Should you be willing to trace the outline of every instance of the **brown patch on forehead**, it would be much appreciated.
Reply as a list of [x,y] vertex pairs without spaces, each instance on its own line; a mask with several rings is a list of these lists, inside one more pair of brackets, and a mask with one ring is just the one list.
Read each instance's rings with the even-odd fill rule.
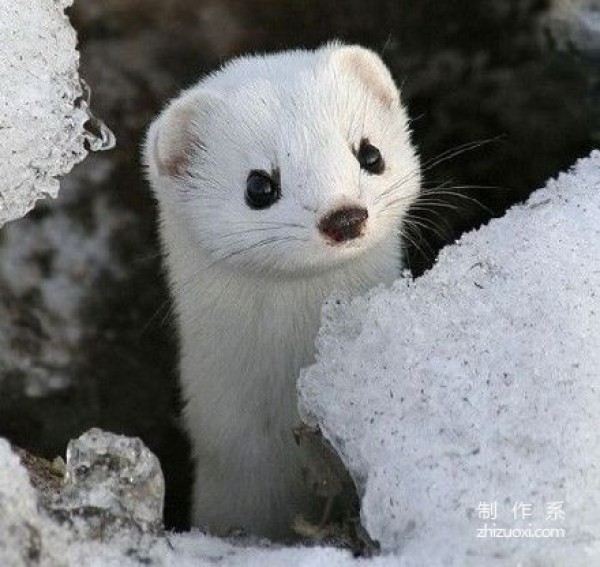
[[359,78],[386,107],[391,108],[397,100],[397,95],[396,91],[391,89],[386,77],[382,75],[382,71],[387,72],[369,56],[362,52],[352,50],[343,54],[341,64],[345,69]]

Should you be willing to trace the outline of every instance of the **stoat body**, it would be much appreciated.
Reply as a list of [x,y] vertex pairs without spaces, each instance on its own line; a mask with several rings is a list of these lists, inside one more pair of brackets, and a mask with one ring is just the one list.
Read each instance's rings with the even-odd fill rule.
[[295,383],[301,368],[312,362],[322,303],[333,294],[359,294],[378,284],[389,284],[399,275],[402,264],[400,236],[404,215],[420,189],[419,164],[410,139],[407,117],[390,73],[377,55],[364,48],[332,43],[314,51],[300,50],[234,60],[188,89],[166,107],[149,129],[144,157],[152,187],[159,203],[160,232],[180,336],[180,376],[184,404],[184,420],[191,438],[195,468],[192,523],[219,535],[239,526],[249,532],[275,538],[288,536],[296,514],[310,515],[316,506],[315,494],[306,481],[310,457],[294,440],[293,428],[299,424]]

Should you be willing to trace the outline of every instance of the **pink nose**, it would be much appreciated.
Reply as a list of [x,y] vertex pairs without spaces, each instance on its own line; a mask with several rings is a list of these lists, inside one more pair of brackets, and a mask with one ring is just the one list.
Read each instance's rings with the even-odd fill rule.
[[365,225],[368,218],[368,212],[365,208],[355,207],[347,207],[338,209],[324,216],[319,223],[319,230],[332,241],[340,243],[359,237],[363,234]]

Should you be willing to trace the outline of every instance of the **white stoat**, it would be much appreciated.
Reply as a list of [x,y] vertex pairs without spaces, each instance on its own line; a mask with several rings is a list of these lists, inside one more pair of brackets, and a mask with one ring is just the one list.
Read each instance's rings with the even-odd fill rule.
[[410,139],[406,112],[389,71],[378,56],[366,48],[331,43],[313,51],[298,50],[263,56],[243,57],[231,61],[171,102],[150,127],[145,148],[145,161],[160,211],[160,232],[179,329],[181,386],[185,404],[184,419],[192,441],[195,470],[192,524],[221,534],[235,527],[270,537],[286,537],[296,514],[310,515],[316,497],[305,481],[309,457],[295,442],[292,431],[299,422],[295,384],[300,369],[314,361],[314,340],[319,327],[321,302],[333,293],[358,294],[380,283],[390,284],[401,271],[401,232],[404,215],[420,189],[419,163]]

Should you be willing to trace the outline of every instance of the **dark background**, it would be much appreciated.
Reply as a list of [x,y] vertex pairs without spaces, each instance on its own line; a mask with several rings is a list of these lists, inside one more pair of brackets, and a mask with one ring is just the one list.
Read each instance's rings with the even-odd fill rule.
[[[140,167],[139,150],[147,124],[166,101],[223,60],[240,53],[315,46],[334,38],[360,43],[382,54],[399,84],[413,122],[414,138],[424,162],[465,143],[492,140],[426,171],[427,188],[446,182],[452,187],[468,185],[479,187],[458,191],[481,202],[481,206],[461,197],[442,196],[459,211],[439,207],[426,217],[437,226],[414,236],[417,246],[409,249],[409,265],[416,276],[431,266],[440,247],[502,212],[597,145],[599,124],[593,101],[596,76],[593,58],[574,48],[555,50],[548,29],[550,2],[528,0],[386,0],[308,1],[276,0],[78,0],[68,13],[80,37],[81,74],[91,86],[93,109],[117,135],[118,147],[109,153],[90,157],[65,180],[63,192],[57,202],[40,204],[29,216],[0,230],[0,264],[10,257],[19,243],[19,259],[10,278],[0,269],[0,304],[11,347],[6,356],[0,353],[0,434],[23,448],[48,457],[63,454],[67,441],[92,426],[141,437],[160,456],[168,483],[166,519],[169,527],[185,528],[190,468],[185,437],[179,432],[175,334],[161,268],[155,228],[155,207]],[[59,241],[52,243],[42,235],[75,230],[82,247],[100,238],[108,254],[86,256],[69,275],[70,285],[81,286],[75,315],[67,316],[42,293],[44,284],[62,281],[61,265],[71,266]],[[27,233],[39,235],[28,248],[21,245]],[[34,394],[28,386],[33,376],[42,386]],[[15,283],[15,274],[28,274],[22,286]],[[74,336],[67,327],[76,322],[79,332]]]

